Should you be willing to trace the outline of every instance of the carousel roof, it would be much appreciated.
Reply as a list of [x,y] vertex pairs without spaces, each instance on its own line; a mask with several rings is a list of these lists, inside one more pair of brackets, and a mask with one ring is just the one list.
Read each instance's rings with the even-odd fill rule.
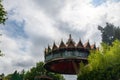
[[45,48],[45,54],[51,53],[53,51],[64,49],[81,49],[88,50],[95,49],[99,49],[97,48],[96,47],[95,43],[92,45],[90,45],[89,39],[84,45],[81,40],[81,38],[77,44],[76,45],[72,38],[70,33],[68,41],[67,40],[66,45],[62,39],[60,43],[60,45],[59,43],[58,47],[54,41],[53,46],[50,47],[48,44],[48,48]]
[[59,46],[59,49],[65,49],[66,47],[66,46],[63,41],[62,39],[61,42]]
[[95,43],[92,45],[91,44],[91,49],[97,49]]
[[52,48],[53,51],[58,49],[58,48],[55,43],[55,41]]
[[80,39],[76,47],[79,48],[84,48],[83,43],[82,45],[81,39]]
[[85,50],[86,49],[91,49],[91,47],[88,39],[88,43],[87,41],[84,45]]
[[75,48],[75,43],[72,38],[71,35],[70,33],[69,38],[66,44],[67,46],[67,48]]

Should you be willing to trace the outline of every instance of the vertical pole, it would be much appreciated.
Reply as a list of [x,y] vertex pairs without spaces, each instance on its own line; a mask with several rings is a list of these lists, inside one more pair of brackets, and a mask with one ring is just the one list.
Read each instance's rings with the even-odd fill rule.
[[77,74],[79,73],[79,70],[77,65],[73,60],[72,62],[76,75]]

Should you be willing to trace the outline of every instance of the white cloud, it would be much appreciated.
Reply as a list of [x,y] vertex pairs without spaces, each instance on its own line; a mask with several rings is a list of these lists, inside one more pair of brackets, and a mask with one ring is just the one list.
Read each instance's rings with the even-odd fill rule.
[[[86,32],[86,34],[84,34],[84,38],[86,39],[90,39],[91,41],[91,37],[92,37],[92,42],[95,41],[97,41],[98,44],[101,40],[100,34],[98,30],[97,32],[97,26],[100,25],[104,26],[106,22],[109,22],[114,24],[118,26],[120,26],[119,19],[120,21],[120,15],[119,17],[120,11],[120,2],[116,2],[110,1],[109,0],[102,4],[98,6],[97,7],[92,4],[91,5],[91,0],[85,0],[87,1],[79,0],[75,0],[77,1],[72,0],[68,0],[68,2],[67,2],[65,7],[61,10],[60,17],[62,21],[67,23],[73,26],[65,26],[68,27],[74,30],[78,30],[78,31],[82,30]],[[96,35],[94,37],[91,36]]]
[[[56,21],[55,21],[47,15],[42,8],[38,7],[39,6],[35,4],[34,1],[30,0],[20,1],[19,0],[15,1],[13,4],[9,4],[9,5],[11,8],[10,10],[9,7],[6,6],[6,7],[8,10],[9,11],[13,9],[13,11],[11,12],[15,13],[11,15],[8,17],[12,20],[16,20],[18,22],[22,22],[24,19],[25,23],[25,27],[24,27],[27,34],[30,36],[32,35],[33,36],[37,36],[35,35],[41,36],[48,37],[52,39],[55,39],[61,37],[61,33],[62,34],[57,28],[55,25]],[[9,3],[9,1],[6,1],[6,3]],[[13,5],[14,3],[14,7]]]
[[[52,40],[52,41],[60,38],[62,34],[55,26],[55,21],[48,17],[44,11],[36,6],[31,0],[27,0],[21,1],[17,0],[13,2],[10,1],[12,0],[7,0],[9,1],[4,1],[4,3],[5,7],[8,12],[8,21],[13,21],[17,22],[17,25],[21,24],[24,20],[24,26],[23,24],[24,30],[25,32],[28,37],[28,38],[21,37],[20,35],[16,37],[13,37],[6,34],[12,33],[7,30],[6,30],[3,29],[7,29],[6,28],[2,29],[5,31],[3,31],[4,36],[3,34],[2,39],[3,37],[1,48],[3,52],[5,55],[1,60],[2,63],[0,72],[8,73],[12,72],[17,69],[18,70],[25,68],[23,69],[29,69],[29,67],[34,66],[36,62],[41,61],[43,61],[44,57],[43,56],[45,46],[47,46],[48,42]],[[10,27],[12,28],[12,24],[11,26],[9,22],[9,25],[5,25],[5,27]],[[22,62],[25,63],[27,64],[22,64]],[[7,69],[5,70],[4,68],[6,67]],[[16,33],[17,35],[17,33],[15,30]],[[8,24],[7,22],[6,24]],[[13,4],[10,4],[11,3]],[[14,30],[16,29],[13,29]]]
[[[29,57],[28,49],[29,51],[29,46],[31,46],[31,44],[28,40],[27,42],[23,41],[25,39],[18,39],[10,38],[9,36],[3,35],[2,38],[2,40],[0,48],[2,51],[4,55],[3,57],[0,57],[0,61],[1,63],[0,68],[1,66],[0,72],[3,73],[1,72],[8,73],[13,72],[15,70],[20,70],[24,68],[22,67],[21,68],[19,64],[19,67],[14,65],[17,65],[17,62],[22,61],[22,62],[26,62],[26,63],[25,65],[27,66],[24,66],[25,70],[26,69],[31,66],[32,66],[35,60],[32,62],[33,59],[30,55]],[[28,62],[29,64],[29,66],[26,65]]]
[[[17,26],[24,22],[23,28],[25,33],[28,37],[26,38],[20,36],[20,35],[16,37],[12,37],[7,34],[12,33],[7,30],[2,31],[4,32],[1,48],[5,54],[5,56],[0,58],[1,65],[0,66],[0,73],[4,72],[7,73],[13,72],[16,69],[20,70],[20,69],[24,68],[28,69],[29,67],[33,65],[34,66],[36,62],[44,59],[43,54],[44,48],[48,45],[46,44],[51,44],[54,40],[56,41],[60,41],[62,37],[65,40],[69,33],[74,34],[77,40],[81,37],[83,42],[84,42],[89,39],[91,43],[95,42],[98,44],[100,43],[101,39],[100,33],[97,29],[97,25],[101,25],[104,26],[106,22],[110,22],[116,25],[116,26],[120,26],[120,15],[119,17],[120,11],[120,2],[115,2],[112,0],[108,0],[100,5],[99,6],[95,6],[92,4],[92,0],[63,0],[65,1],[58,0],[42,1],[43,0],[38,1],[32,0],[21,0],[23,1],[17,0],[13,1],[9,0],[4,0],[4,3],[5,7],[8,12],[8,22],[13,21],[17,22]],[[9,23],[6,24],[10,24],[4,27],[11,27],[12,29],[12,25]],[[68,80],[70,80],[70,76],[67,76]],[[22,64],[22,62],[24,62],[27,64]]]

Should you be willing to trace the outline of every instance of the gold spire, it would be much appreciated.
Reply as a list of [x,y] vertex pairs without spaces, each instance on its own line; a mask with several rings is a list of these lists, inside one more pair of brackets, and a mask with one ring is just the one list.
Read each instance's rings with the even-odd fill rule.
[[55,43],[55,41],[52,48],[52,52],[53,50],[57,50],[58,48]]
[[72,38],[71,35],[70,33],[69,38],[66,44],[67,44],[67,48],[75,48],[75,43]]
[[48,49],[46,47],[44,52],[46,56],[48,53]]
[[81,39],[80,39],[76,47],[79,48],[83,48],[83,43],[82,45]]
[[63,49],[67,47],[66,46],[63,41],[62,39],[61,42],[59,46],[59,49]]
[[51,49],[49,45],[48,46],[48,53],[52,52],[51,51]]
[[69,34],[69,38],[72,39],[71,34]]
[[91,49],[96,49],[96,47],[95,42],[92,46],[91,44]]
[[72,39],[71,34],[69,34],[69,38],[66,44],[68,45],[68,44],[72,42],[75,43]]
[[84,44],[84,48],[89,49],[91,49],[91,47],[88,39],[88,42]]

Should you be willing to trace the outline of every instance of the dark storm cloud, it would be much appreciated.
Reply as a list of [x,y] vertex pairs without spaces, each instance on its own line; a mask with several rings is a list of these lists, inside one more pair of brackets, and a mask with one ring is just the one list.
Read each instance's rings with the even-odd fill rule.
[[[52,39],[48,37],[44,36],[37,36],[37,37],[32,40],[32,41],[36,47],[39,46],[45,47],[47,45],[52,42]],[[48,33],[48,35],[49,35],[49,34]]]
[[33,66],[34,62],[33,60],[22,60],[22,59],[18,61],[12,61],[14,62],[13,65],[14,66],[21,67],[24,68],[22,67],[26,68],[32,66]]

